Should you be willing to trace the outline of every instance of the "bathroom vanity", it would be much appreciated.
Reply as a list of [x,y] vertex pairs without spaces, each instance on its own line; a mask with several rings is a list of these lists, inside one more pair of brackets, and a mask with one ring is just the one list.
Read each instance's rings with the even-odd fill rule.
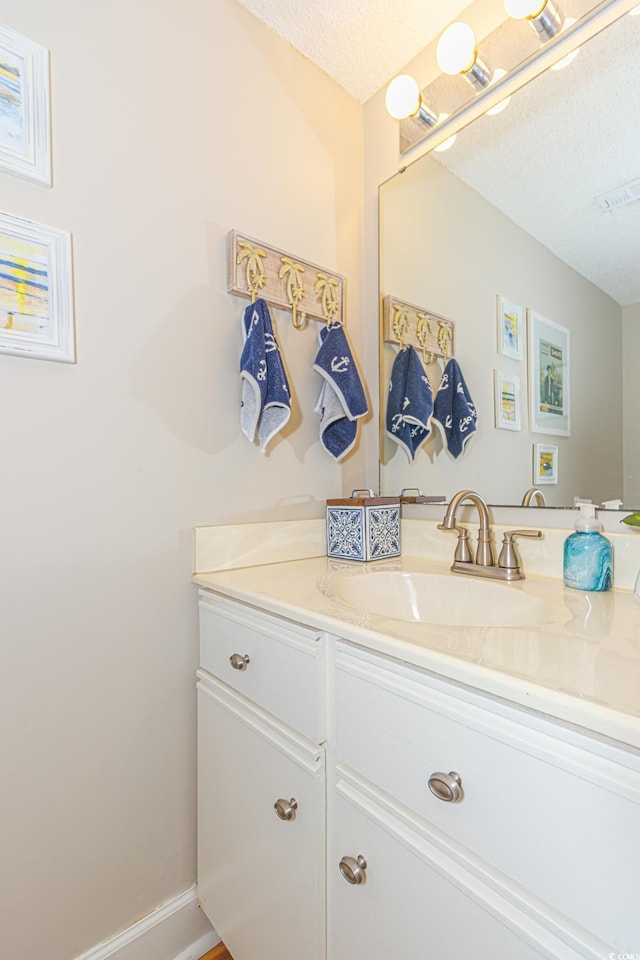
[[200,591],[198,884],[202,906],[236,960],[332,960],[482,956],[499,960],[603,958],[640,952],[640,722],[637,701],[639,604],[627,590],[605,598],[612,626],[604,640],[577,635],[561,582],[534,578],[500,587],[538,602],[537,624],[484,626],[418,623],[373,616],[344,599],[344,580],[387,572],[447,576],[446,565],[410,558],[367,565],[347,564],[319,557],[194,576]]

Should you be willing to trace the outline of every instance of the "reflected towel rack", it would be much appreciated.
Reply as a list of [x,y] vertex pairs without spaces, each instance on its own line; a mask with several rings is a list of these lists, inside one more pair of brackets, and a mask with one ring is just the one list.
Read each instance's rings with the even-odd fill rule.
[[344,300],[346,280],[341,276],[234,230],[227,236],[228,292],[247,297],[253,302],[258,296],[267,301],[271,307],[291,310],[293,324],[296,329],[303,329],[309,319],[325,323],[335,322],[345,323],[345,307]]
[[392,296],[385,296],[382,301],[383,311],[383,340],[387,343],[395,344],[401,347],[411,345],[422,353],[423,362],[427,364],[437,357],[442,358],[445,362],[455,355],[454,340],[455,322],[430,311]]

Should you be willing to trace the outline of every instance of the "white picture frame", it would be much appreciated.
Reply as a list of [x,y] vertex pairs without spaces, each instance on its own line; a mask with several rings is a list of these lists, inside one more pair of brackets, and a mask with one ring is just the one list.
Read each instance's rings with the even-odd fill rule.
[[529,350],[529,404],[530,428],[532,432],[562,436],[570,436],[571,429],[570,414],[570,334],[567,328],[529,309],[528,316]]
[[0,23],[0,171],[33,181],[45,186],[51,186],[50,107],[49,80],[49,53],[47,49]]
[[521,410],[520,387],[520,376],[499,370],[494,370],[494,392],[495,428],[516,431],[521,430]]
[[4,262],[0,280],[0,353],[70,363],[75,363],[75,345],[73,311],[71,234],[62,230],[0,212],[0,259]]
[[541,444],[537,443],[533,445],[533,481],[534,485],[545,484],[558,484],[558,447],[554,445]]
[[524,357],[525,327],[525,310],[523,306],[514,303],[501,295],[496,295],[497,321],[498,353],[517,361],[522,361]]

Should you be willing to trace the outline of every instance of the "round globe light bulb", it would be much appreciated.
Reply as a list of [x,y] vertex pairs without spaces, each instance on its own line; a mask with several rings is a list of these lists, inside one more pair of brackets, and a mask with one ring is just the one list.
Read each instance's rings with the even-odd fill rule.
[[535,18],[541,13],[546,4],[546,0],[503,0],[504,7],[508,15],[515,19]]
[[408,75],[399,75],[391,81],[387,88],[385,99],[386,109],[393,118],[400,120],[410,117],[417,112],[420,106],[420,94],[418,85],[414,78]]
[[450,25],[441,36],[438,44],[436,53],[438,65],[443,72],[452,75],[468,71],[476,60],[475,38],[472,28],[464,22],[457,22]]

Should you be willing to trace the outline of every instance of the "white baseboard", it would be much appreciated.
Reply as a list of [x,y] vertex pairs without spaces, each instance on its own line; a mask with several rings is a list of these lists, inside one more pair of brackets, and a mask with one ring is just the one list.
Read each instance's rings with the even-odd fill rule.
[[75,960],[196,960],[221,941],[198,904],[196,885],[158,908],[116,936],[94,947]]

